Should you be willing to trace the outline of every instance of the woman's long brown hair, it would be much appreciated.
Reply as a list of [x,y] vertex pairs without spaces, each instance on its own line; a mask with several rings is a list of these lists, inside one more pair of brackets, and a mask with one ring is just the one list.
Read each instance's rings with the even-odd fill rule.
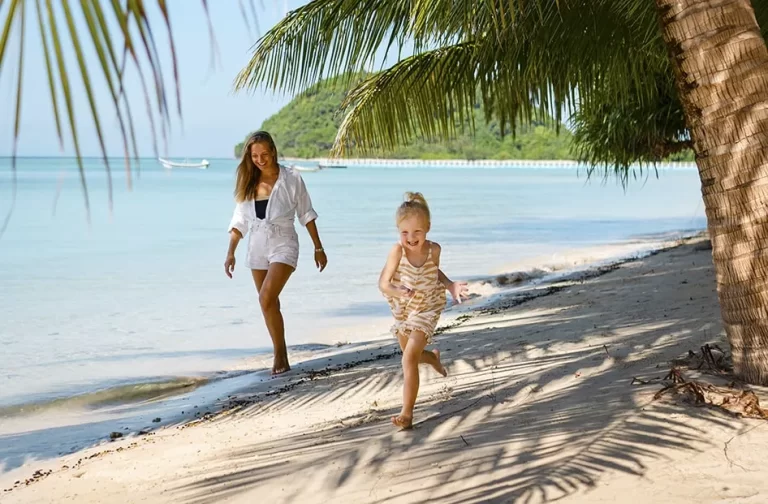
[[237,168],[234,195],[237,202],[255,199],[260,176],[260,171],[253,162],[251,156],[251,146],[256,143],[263,143],[267,144],[272,152],[274,161],[277,162],[277,148],[271,135],[265,131],[257,131],[249,136],[244,145],[242,153],[242,158]]

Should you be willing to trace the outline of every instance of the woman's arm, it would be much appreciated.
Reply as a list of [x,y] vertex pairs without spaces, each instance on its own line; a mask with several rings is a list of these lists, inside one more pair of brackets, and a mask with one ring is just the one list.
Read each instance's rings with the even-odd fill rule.
[[316,265],[322,273],[327,264],[327,256],[323,248],[319,235],[315,220],[311,220],[306,224],[306,228],[313,242],[315,250],[314,255]]
[[226,275],[230,278],[232,278],[236,262],[235,257],[235,252],[238,245],[243,236],[238,229],[232,228],[230,232],[230,240],[227,254],[224,266]]
[[248,233],[250,225],[250,220],[245,207],[246,203],[243,202],[236,203],[232,218],[229,225],[229,230],[230,234],[234,229],[239,233],[239,238],[243,238]]
[[235,266],[235,252],[239,242],[249,230],[249,220],[244,210],[244,205],[242,201],[236,204],[232,218],[230,222],[229,231],[230,238],[228,250],[224,265],[226,275],[231,279]]
[[306,227],[314,245],[314,256],[316,265],[321,272],[324,270],[327,264],[327,257],[320,239],[318,230],[315,222],[318,216],[313,207],[311,199],[301,175],[297,174],[298,180],[296,186],[296,213],[301,224]]
[[296,190],[295,194],[296,202],[296,213],[299,221],[303,226],[307,226],[319,217],[313,207],[312,201],[303,179],[300,175],[297,174],[298,179],[296,183]]
[[311,220],[306,226],[308,233],[310,236],[314,245],[315,251],[323,249],[322,242],[321,242],[315,220]]
[[230,239],[228,251],[227,255],[234,255],[238,245],[243,236],[237,229],[232,229],[230,233]]

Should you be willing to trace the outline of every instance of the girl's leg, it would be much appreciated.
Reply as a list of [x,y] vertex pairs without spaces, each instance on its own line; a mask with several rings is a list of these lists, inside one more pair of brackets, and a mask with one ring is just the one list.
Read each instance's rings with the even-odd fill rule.
[[265,322],[273,343],[274,357],[272,375],[280,374],[290,370],[284,331],[284,321],[280,309],[279,296],[294,270],[291,266],[281,263],[272,263],[267,271],[261,270],[251,270],[259,293],[259,300]]
[[403,350],[402,365],[404,375],[403,396],[403,405],[400,415],[392,417],[392,421],[395,426],[407,429],[412,427],[413,411],[419,387],[419,375],[418,366],[422,357],[426,343],[426,338],[422,331],[411,331],[408,337]]
[[[436,349],[429,351],[427,350],[423,350],[419,360],[419,364],[428,364],[432,366],[434,370],[443,376],[447,376],[447,371],[440,361],[440,351]],[[404,352],[408,341],[408,334],[398,333],[398,341],[402,351]]]

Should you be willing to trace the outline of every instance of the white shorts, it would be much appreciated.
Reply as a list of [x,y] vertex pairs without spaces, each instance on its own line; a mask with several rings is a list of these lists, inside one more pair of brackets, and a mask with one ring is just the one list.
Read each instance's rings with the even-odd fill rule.
[[268,224],[258,220],[251,226],[247,260],[247,264],[250,269],[261,270],[267,270],[272,263],[279,263],[286,264],[295,269],[298,263],[299,251],[298,237],[295,228]]

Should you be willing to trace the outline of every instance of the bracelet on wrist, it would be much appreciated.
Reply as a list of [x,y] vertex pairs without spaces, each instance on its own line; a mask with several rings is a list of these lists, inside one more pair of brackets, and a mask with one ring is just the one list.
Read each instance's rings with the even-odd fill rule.
[[315,248],[315,252],[324,252],[324,248],[322,247],[318,248]]

